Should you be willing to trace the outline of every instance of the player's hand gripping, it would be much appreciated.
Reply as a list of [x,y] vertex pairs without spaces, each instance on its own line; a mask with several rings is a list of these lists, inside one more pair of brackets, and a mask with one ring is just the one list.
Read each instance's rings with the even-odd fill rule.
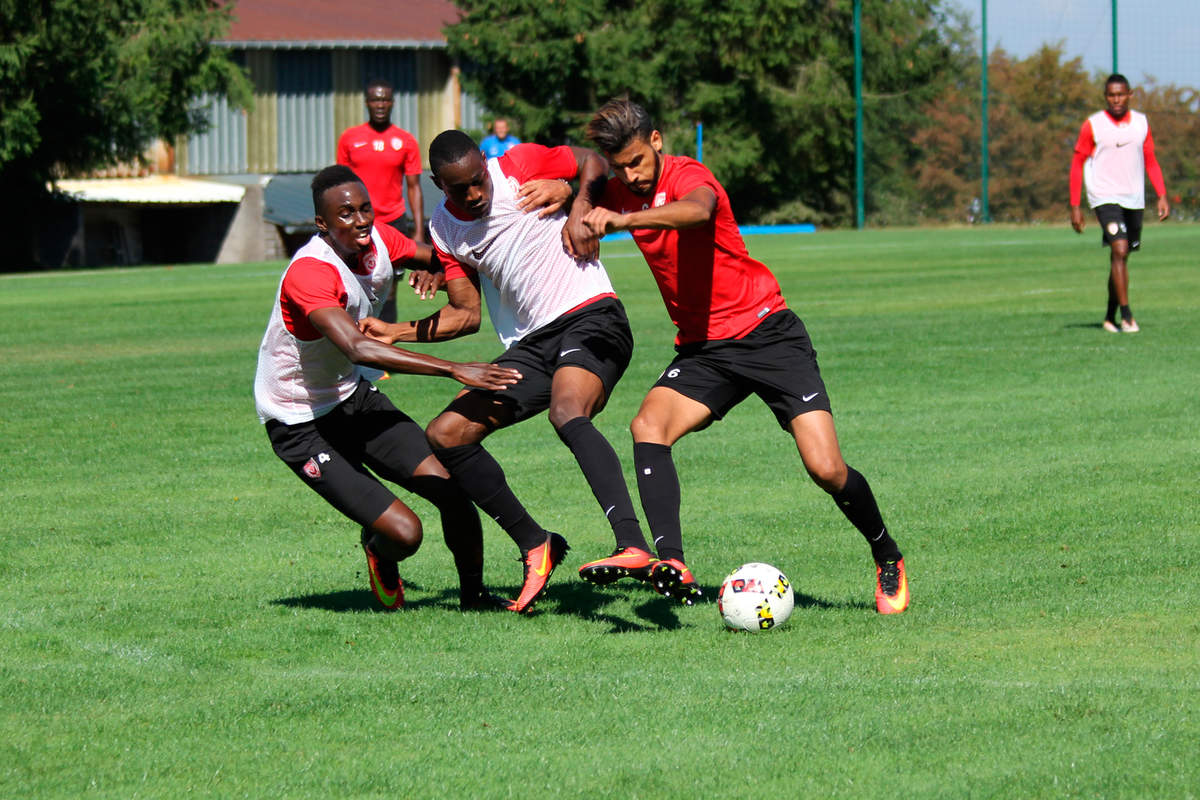
[[440,270],[434,271],[413,269],[409,271],[408,282],[413,289],[415,294],[422,300],[433,298],[439,289],[445,285],[445,272]]
[[538,210],[538,218],[544,218],[553,214],[562,209],[572,194],[571,186],[564,180],[558,179],[537,179],[522,184],[517,193],[518,197],[518,207],[526,213]]
[[490,390],[504,390],[510,385],[517,383],[522,377],[521,373],[514,369],[503,367],[488,363],[472,362],[470,363],[455,363],[451,370],[451,377],[468,387],[480,388]]
[[358,326],[361,333],[368,337],[389,345],[394,344],[397,339],[391,330],[391,324],[374,317],[368,316],[359,321]]

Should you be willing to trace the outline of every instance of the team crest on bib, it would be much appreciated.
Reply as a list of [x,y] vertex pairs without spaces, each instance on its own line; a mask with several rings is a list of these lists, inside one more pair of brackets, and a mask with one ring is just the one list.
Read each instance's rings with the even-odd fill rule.
[[372,272],[374,271],[377,261],[377,257],[375,252],[368,253],[362,257],[362,262],[363,266],[367,271]]
[[506,176],[507,183],[514,192],[518,191],[520,187],[520,184],[516,177],[512,176]]
[[399,137],[391,137],[391,145],[394,150],[398,150],[402,149],[403,145],[403,140]]
[[1115,235],[1119,232],[1120,227],[1116,221],[1110,221],[1107,226],[1107,233],[1111,236]]

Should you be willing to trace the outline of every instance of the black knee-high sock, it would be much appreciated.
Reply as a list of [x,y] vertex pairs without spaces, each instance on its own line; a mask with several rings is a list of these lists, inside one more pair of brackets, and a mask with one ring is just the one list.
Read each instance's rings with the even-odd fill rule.
[[571,450],[595,497],[604,512],[613,531],[618,547],[636,547],[648,551],[649,547],[641,530],[623,474],[618,456],[608,441],[595,427],[590,418],[581,416],[565,422],[557,432],[564,443]]
[[659,557],[664,559],[675,558],[683,561],[682,538],[680,516],[681,493],[677,472],[671,456],[671,448],[665,445],[649,443],[634,443],[634,459],[641,502]]
[[430,475],[411,477],[405,487],[432,503],[439,511],[445,544],[452,553],[463,595],[477,596],[483,591],[483,543],[482,528],[477,510],[461,487],[453,480]]
[[476,505],[495,520],[510,536],[523,552],[544,543],[547,533],[528,513],[507,484],[503,470],[493,457],[478,443],[445,448],[433,448],[434,453]]
[[1105,319],[1115,324],[1116,322],[1116,312],[1118,307],[1118,303],[1114,297],[1110,296],[1106,309]]
[[871,548],[873,557],[877,563],[901,559],[901,553],[896,543],[889,534],[884,523],[875,498],[866,479],[853,468],[848,467],[848,476],[844,487],[838,492],[830,492],[831,496],[841,511],[866,539]]

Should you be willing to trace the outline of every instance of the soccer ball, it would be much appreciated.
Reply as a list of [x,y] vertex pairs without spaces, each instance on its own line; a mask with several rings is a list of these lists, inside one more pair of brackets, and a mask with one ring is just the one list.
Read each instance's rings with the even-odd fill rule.
[[718,609],[728,628],[753,632],[767,630],[781,625],[788,619],[794,608],[794,594],[788,578],[775,567],[764,563],[752,562],[737,568],[724,581],[718,594]]

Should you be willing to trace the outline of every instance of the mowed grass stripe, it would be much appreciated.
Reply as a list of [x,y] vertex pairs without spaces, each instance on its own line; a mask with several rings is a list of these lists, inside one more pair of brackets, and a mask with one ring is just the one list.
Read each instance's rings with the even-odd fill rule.
[[[245,796],[702,797],[765,792],[788,796],[1195,797],[1195,742],[1200,740],[1200,602],[1194,589],[1200,532],[1197,471],[1200,273],[1194,268],[1195,226],[1148,225],[1145,250],[1132,258],[1132,299],[1143,333],[1118,337],[1100,332],[1106,266],[1096,231],[1008,227],[748,237],[751,253],[771,266],[815,339],[847,459],[869,478],[910,566],[914,606],[898,620],[873,614],[866,545],[804,474],[793,444],[754,398],[676,446],[689,563],[710,595],[728,570],[750,559],[777,563],[796,584],[798,607],[788,626],[760,637],[723,632],[713,603],[679,609],[634,583],[598,590],[573,575],[578,565],[611,549],[611,536],[575,464],[542,416],[488,439],[514,487],[541,522],[567,535],[574,548],[533,618],[458,613],[453,567],[432,508],[407,495],[426,523],[424,547],[403,566],[411,608],[380,614],[367,587],[356,530],[278,464],[252,411],[253,360],[282,264],[190,266],[0,277],[0,476],[8,522],[0,549],[0,796]],[[670,357],[673,332],[649,273],[629,242],[604,248],[638,341],[633,363],[597,424],[615,445],[634,488],[627,424]],[[431,419],[456,391],[450,380],[395,376],[380,387],[417,420]],[[512,542],[486,520],[488,584],[511,595],[521,579]],[[490,330],[457,342],[413,348],[460,360],[489,360],[501,350]],[[419,317],[433,308],[402,294],[401,315]]]

